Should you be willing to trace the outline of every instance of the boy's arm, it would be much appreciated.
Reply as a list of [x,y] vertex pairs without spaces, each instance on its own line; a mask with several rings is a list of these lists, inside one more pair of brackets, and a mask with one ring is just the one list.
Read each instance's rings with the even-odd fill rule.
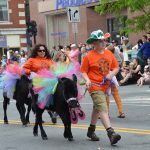
[[86,85],[88,89],[89,88],[91,87],[91,82],[89,78],[87,72],[88,74],[89,65],[88,58],[85,56],[83,59],[80,70],[83,77],[86,81]]
[[87,74],[88,73],[81,73],[83,78],[86,80],[86,84],[87,88],[90,88],[92,83],[91,82]]
[[106,75],[106,79],[111,80],[112,80],[113,77],[117,74],[119,70],[119,66],[117,61],[114,55],[113,54],[111,55],[112,61],[111,68],[109,69],[111,69],[109,73]]

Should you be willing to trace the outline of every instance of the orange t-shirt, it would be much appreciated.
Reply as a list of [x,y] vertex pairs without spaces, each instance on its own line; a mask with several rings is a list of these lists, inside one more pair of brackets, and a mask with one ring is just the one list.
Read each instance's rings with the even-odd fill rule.
[[55,63],[50,59],[48,59],[44,57],[45,58],[37,57],[35,58],[29,58],[27,62],[25,63],[23,67],[25,70],[26,74],[30,74],[30,72],[37,72],[43,69],[50,69],[50,66]]
[[[82,73],[87,73],[88,76],[92,83],[98,84],[98,85],[102,82],[104,78],[109,72],[110,71],[116,68],[118,68],[118,63],[114,55],[108,50],[104,50],[104,53],[102,54],[94,50],[91,50],[83,59],[80,70],[81,70]],[[92,85],[90,89],[89,88],[89,92],[95,92],[93,91],[103,90],[106,94],[106,91],[109,85],[109,83],[108,83],[101,86]]]

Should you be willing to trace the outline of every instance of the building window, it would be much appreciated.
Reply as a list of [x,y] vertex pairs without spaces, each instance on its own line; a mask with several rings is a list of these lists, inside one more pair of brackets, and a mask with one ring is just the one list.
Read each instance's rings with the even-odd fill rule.
[[3,21],[8,21],[8,0],[0,0],[0,19],[1,23]]
[[114,39],[120,39],[120,29],[123,27],[125,27],[125,22],[127,18],[127,16],[124,16],[124,17],[123,21],[120,21],[119,18],[111,18],[107,19],[107,28],[109,33],[111,33],[111,38]]

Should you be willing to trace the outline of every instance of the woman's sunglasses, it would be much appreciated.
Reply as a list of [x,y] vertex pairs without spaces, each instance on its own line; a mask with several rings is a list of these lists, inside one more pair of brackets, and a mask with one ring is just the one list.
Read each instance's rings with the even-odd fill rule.
[[45,52],[45,50],[38,50],[38,52]]

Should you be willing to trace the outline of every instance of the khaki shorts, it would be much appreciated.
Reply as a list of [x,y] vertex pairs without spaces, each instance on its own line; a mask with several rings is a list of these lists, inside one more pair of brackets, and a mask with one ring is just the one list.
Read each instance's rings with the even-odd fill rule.
[[100,111],[98,112],[104,112],[102,111],[108,112],[108,109],[106,100],[106,96],[104,92],[100,90],[99,91],[95,91],[90,93],[91,96],[93,101],[93,109]]

